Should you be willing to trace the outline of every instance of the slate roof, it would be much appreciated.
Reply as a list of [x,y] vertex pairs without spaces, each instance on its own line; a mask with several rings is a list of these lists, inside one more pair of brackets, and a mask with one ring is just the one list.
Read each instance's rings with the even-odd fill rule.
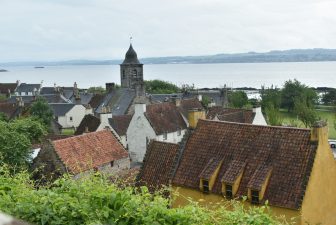
[[15,93],[14,92],[17,86],[17,83],[0,83],[0,94],[8,94],[8,90],[10,90],[11,93]]
[[42,87],[40,91],[40,94],[43,95],[47,95],[56,94],[57,92],[55,89],[55,87]]
[[216,117],[221,121],[235,122],[240,123],[247,123],[252,124],[255,114],[252,110],[241,109],[229,108],[224,108],[220,106],[216,106],[209,108],[206,119],[213,119]]
[[8,101],[6,102],[14,104],[17,103],[17,98],[22,98],[22,100],[25,104],[29,104],[35,100],[36,98],[36,96],[12,96],[6,100]]
[[133,48],[132,44],[130,44],[130,46],[127,52],[126,53],[125,58],[122,64],[140,64],[140,63],[137,57],[137,54]]
[[161,103],[157,104],[147,105],[145,115],[157,135],[160,135],[166,132],[169,133],[177,131],[179,129],[183,130],[188,128],[182,116],[175,105],[175,104],[166,102],[168,103]]
[[111,162],[112,161],[122,159],[128,157],[128,153],[120,143],[113,135],[110,131],[106,130],[94,132],[81,135],[52,142],[54,147],[55,151],[63,163],[71,173],[75,174],[92,169]]
[[123,136],[127,134],[126,133],[133,115],[122,115],[118,116],[112,116],[112,118],[109,118],[109,122],[112,127],[117,133],[119,136]]
[[95,132],[98,128],[101,122],[100,123],[100,119],[94,116],[89,114],[90,115],[85,115],[79,126],[77,128],[75,132],[75,135],[80,135],[84,133],[87,126],[89,132]]
[[49,103],[66,103],[65,99],[61,96],[58,94],[54,94],[56,95],[48,95],[30,96],[11,96],[7,101],[7,102],[12,103],[16,103],[18,97],[22,98],[22,101],[26,104],[32,103],[34,101],[39,97],[43,98]]
[[171,143],[155,141],[152,141],[149,145],[143,161],[143,164],[140,170],[139,175],[137,179],[140,186],[144,185],[148,187],[150,191],[154,191],[154,190],[162,187],[163,186],[169,186],[172,178],[174,169],[178,159],[179,151],[179,145]]
[[65,114],[71,110],[75,105],[76,104],[62,103],[52,103],[54,104],[49,104],[55,116],[65,116]]
[[32,92],[35,90],[33,89],[39,90],[41,88],[41,84],[32,84],[22,83],[17,87],[16,92],[22,93],[20,92]]
[[247,196],[249,186],[258,187],[260,184],[260,178],[265,179],[265,173],[270,167],[272,171],[269,182],[264,195],[264,200],[268,200],[270,205],[294,209],[300,209],[314,161],[317,147],[314,143],[310,142],[310,129],[304,129],[253,125],[247,124],[204,120],[200,120],[194,132],[189,138],[187,142],[173,180],[174,185],[195,189],[199,189],[200,175],[211,159],[214,158],[223,161],[211,192],[215,194],[221,194],[221,180],[226,179],[232,182],[242,168],[244,169],[242,179],[238,189],[237,196]]
[[93,96],[93,94],[91,93],[81,93],[83,92],[79,93],[80,97],[80,100],[76,100],[75,96],[73,95],[70,99],[73,103],[77,103],[75,102],[82,104],[89,104],[89,103],[91,100]]

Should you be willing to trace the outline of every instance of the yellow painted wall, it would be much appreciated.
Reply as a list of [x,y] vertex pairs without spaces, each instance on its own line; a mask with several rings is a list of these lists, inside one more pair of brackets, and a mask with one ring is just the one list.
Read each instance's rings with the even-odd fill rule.
[[313,132],[313,138],[318,139],[319,143],[313,167],[306,191],[305,197],[303,201],[302,208],[302,220],[307,221],[311,224],[336,224],[336,164],[331,150],[328,141],[328,127],[322,127],[324,128],[319,128],[317,132]]
[[[243,171],[239,174],[239,175],[234,183],[233,182],[232,189],[232,194],[233,196],[237,193],[241,179],[242,179]],[[226,193],[225,183],[223,181],[222,184],[222,193]],[[231,185],[230,183],[229,185]]]
[[[222,162],[220,162],[216,169],[208,181],[209,181],[209,190],[211,191],[216,179],[219,172],[219,170],[222,164]],[[204,191],[203,190],[203,180],[205,179],[200,179],[200,190]]]
[[192,110],[188,112],[188,119],[189,127],[193,129],[195,129],[197,125],[199,119],[204,119],[206,118],[205,113],[205,111],[203,110]]
[[[220,195],[210,194],[205,194],[200,191],[192,189],[181,187],[173,187],[173,202],[172,207],[179,207],[187,205],[189,202],[188,198],[190,198],[194,201],[198,201],[202,206],[212,207],[216,207],[226,205],[228,206],[228,209],[230,209],[229,204],[230,206],[230,200],[226,200],[226,198]],[[299,224],[301,223],[300,216],[300,211],[277,207],[270,206],[271,211],[272,215],[277,216],[284,216],[288,221],[292,218],[296,218],[293,220]],[[258,207],[257,205],[252,205],[247,201],[243,203],[246,207]]]

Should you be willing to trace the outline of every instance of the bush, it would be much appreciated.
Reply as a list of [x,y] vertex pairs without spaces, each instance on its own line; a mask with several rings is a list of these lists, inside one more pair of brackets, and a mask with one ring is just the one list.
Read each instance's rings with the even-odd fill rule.
[[266,206],[260,207],[253,207],[246,209],[239,203],[233,203],[234,210],[230,211],[224,206],[217,209],[208,209],[201,207],[196,203],[192,203],[184,207],[178,208],[169,208],[170,203],[169,199],[164,198],[159,193],[152,195],[145,186],[138,189],[127,187],[120,188],[110,183],[104,176],[97,174],[76,180],[66,176],[56,181],[48,187],[40,187],[38,190],[34,189],[34,183],[29,178],[29,174],[25,172],[20,173],[15,176],[11,176],[3,166],[0,170],[1,175],[0,178],[0,210],[6,213],[34,224],[281,224],[267,213],[268,209]]
[[169,82],[164,81],[160,80],[148,80],[150,81],[145,81],[145,85],[146,91],[147,93],[156,94],[170,94],[180,92],[180,89],[175,85]]

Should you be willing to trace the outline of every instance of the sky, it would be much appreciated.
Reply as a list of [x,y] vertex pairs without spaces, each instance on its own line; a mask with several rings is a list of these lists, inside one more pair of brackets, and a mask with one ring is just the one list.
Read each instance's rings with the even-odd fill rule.
[[206,55],[222,53],[234,53],[254,51],[261,52],[276,50],[311,48],[336,48],[336,1],[319,0],[206,0],[80,0],[0,0],[0,62],[25,61],[47,61],[81,59],[119,59],[123,58],[130,42],[129,37],[133,36],[133,45],[140,58],[168,56]]

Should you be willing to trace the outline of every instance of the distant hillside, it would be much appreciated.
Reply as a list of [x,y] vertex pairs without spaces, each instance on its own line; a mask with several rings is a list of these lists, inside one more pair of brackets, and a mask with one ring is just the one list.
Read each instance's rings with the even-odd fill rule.
[[[143,58],[139,60],[145,64],[183,64],[222,63],[254,63],[277,62],[303,62],[326,61],[336,61],[336,49],[294,49],[290,50],[278,51],[276,50],[264,53],[258,53],[254,52],[230,54],[222,54],[199,56],[181,56],[163,57]],[[103,65],[120,64],[123,60],[67,60],[69,61],[49,62],[22,62],[0,63],[0,66],[14,66],[18,65],[29,66],[44,66],[67,65]]]

